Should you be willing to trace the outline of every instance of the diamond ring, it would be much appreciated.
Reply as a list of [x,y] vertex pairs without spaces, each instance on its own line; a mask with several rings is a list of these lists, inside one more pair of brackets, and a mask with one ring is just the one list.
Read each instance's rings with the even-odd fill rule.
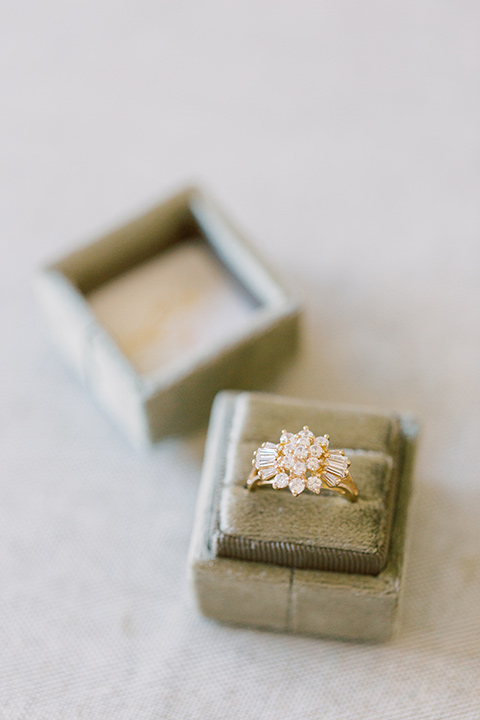
[[279,443],[265,442],[254,452],[252,471],[247,481],[247,489],[252,490],[259,486],[269,485],[276,490],[288,488],[296,497],[306,489],[318,495],[324,489],[339,493],[353,503],[358,499],[358,493],[349,471],[350,463],[343,450],[329,448],[329,438],[327,434],[316,437],[306,425],[296,434],[282,430]]

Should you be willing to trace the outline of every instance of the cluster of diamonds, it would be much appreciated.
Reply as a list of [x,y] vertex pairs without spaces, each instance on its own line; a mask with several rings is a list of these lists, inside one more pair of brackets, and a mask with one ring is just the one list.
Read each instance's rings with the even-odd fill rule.
[[279,444],[265,442],[254,454],[253,463],[261,480],[270,482],[274,489],[282,489],[288,487],[295,497],[307,489],[316,494],[320,494],[322,483],[328,487],[336,487],[348,473],[349,462],[342,450],[329,450],[329,435],[316,437],[306,425],[301,431],[295,434],[286,431],[282,431]]

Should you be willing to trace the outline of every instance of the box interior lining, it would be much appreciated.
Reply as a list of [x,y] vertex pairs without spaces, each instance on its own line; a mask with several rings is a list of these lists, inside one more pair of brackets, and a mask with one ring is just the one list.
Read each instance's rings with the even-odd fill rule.
[[238,243],[238,234],[201,192],[189,190],[105,236],[95,243],[81,248],[54,266],[80,293],[94,317],[113,339],[118,348],[139,375],[154,382],[167,370],[206,357],[213,348],[222,348],[253,327],[252,323],[261,323],[265,314],[285,305],[285,294],[248,250]]
[[151,377],[187,355],[204,354],[211,346],[220,344],[247,328],[252,316],[259,309],[259,304],[235,277],[230,274],[201,237],[191,237],[168,247],[162,252],[118,275],[88,293],[86,299],[100,324],[109,332],[122,352],[141,375]]
[[157,257],[171,247],[194,238],[202,240],[220,265],[228,279],[250,297],[251,303],[257,308],[270,304],[275,297],[284,302],[285,296],[278,286],[270,281],[267,273],[261,273],[263,284],[258,277],[252,277],[258,269],[257,263],[247,265],[248,255],[252,252],[238,248],[237,235],[215,208],[211,207],[202,193],[190,191],[177,196],[101,238],[96,242],[78,249],[55,265],[54,269],[60,272],[85,296],[119,276]]

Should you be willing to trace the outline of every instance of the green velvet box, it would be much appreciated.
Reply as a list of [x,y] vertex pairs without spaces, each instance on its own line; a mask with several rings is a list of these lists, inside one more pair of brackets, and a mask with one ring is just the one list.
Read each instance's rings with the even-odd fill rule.
[[36,281],[38,300],[52,337],[63,357],[134,446],[148,446],[167,434],[188,431],[207,419],[215,393],[225,387],[262,388],[296,352],[299,306],[295,297],[286,289],[206,194],[192,187],[113,232],[42,269]]
[[[335,407],[261,393],[221,392],[215,401],[209,430],[195,524],[189,556],[189,570],[197,606],[202,613],[221,622],[352,640],[385,641],[393,634],[401,594],[406,525],[413,454],[417,432],[416,424],[407,416],[364,409]],[[276,491],[267,486],[251,492],[244,486],[251,468],[253,451],[264,441],[278,442],[281,430],[297,431],[307,424],[316,435],[329,433],[332,447],[343,448],[351,461],[351,473],[360,494],[356,504],[338,495],[322,491],[321,495],[305,492],[295,498],[288,490]]]

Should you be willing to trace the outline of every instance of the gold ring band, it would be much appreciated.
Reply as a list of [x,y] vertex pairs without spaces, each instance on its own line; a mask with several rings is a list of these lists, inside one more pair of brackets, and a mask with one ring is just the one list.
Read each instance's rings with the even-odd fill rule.
[[265,442],[254,452],[252,471],[245,486],[252,491],[261,486],[270,486],[276,490],[288,488],[295,497],[306,489],[318,495],[323,489],[340,494],[352,503],[358,499],[358,492],[349,470],[350,462],[342,449],[329,449],[329,438],[327,434],[316,437],[306,425],[298,434],[282,431],[279,443]]

